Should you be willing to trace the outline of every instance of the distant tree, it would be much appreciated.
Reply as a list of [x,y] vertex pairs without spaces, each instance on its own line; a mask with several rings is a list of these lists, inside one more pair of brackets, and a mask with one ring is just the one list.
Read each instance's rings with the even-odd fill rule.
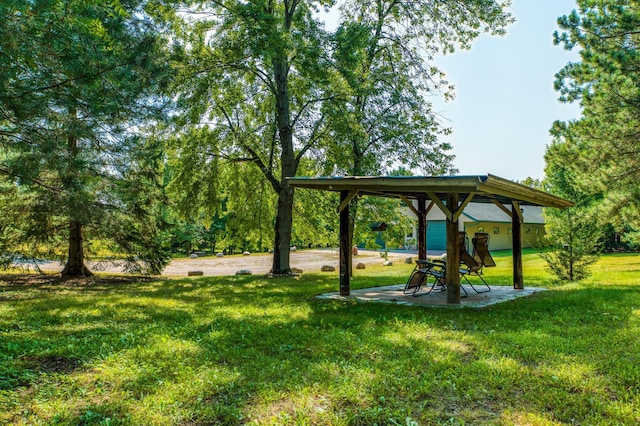
[[10,235],[2,241],[1,252],[31,256],[54,255],[66,261],[62,276],[83,276],[92,274],[84,264],[87,238],[99,241],[114,254],[125,256],[129,268],[153,273],[161,271],[167,260],[160,241],[158,202],[162,199],[161,183],[157,179],[163,159],[161,143],[151,138],[142,137],[145,127],[159,118],[164,101],[160,95],[166,60],[155,24],[143,8],[144,3],[128,0],[117,0],[110,2],[72,2],[54,0],[46,2],[13,1],[0,3],[0,161],[0,173],[4,175],[1,194],[3,209],[13,211],[19,208],[22,213],[16,222],[8,225],[11,216],[2,216],[0,228],[11,228]]
[[209,225],[205,229],[204,236],[204,243],[211,253],[217,253],[216,246],[221,239],[225,232],[226,227],[226,223],[227,217],[217,214],[211,218]]
[[540,256],[546,261],[548,270],[562,281],[578,281],[588,277],[590,273],[589,266],[599,260],[601,228],[597,225],[597,219],[593,217],[593,211],[573,207],[562,210],[547,210],[545,214],[545,225],[549,239],[553,243],[548,251],[541,252]]
[[535,189],[540,189],[540,190],[544,189],[544,184],[543,180],[535,178],[529,177],[528,177],[518,183]]
[[[412,231],[414,220],[405,214],[403,208],[404,204],[400,201],[396,199],[375,197],[365,197],[360,201],[355,221],[356,225],[354,232],[354,245],[358,245],[364,243],[365,247],[372,249],[376,248],[403,247],[405,244],[405,237]],[[371,230],[371,225],[376,223],[383,223],[387,225],[386,231],[381,231],[381,237],[384,241],[386,247],[377,247],[377,233]]]

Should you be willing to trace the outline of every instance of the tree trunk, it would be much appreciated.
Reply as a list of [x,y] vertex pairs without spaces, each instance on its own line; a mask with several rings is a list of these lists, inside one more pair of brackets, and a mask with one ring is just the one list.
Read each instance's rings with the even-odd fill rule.
[[286,59],[273,61],[274,77],[276,85],[276,105],[278,133],[281,149],[281,171],[280,184],[278,190],[277,214],[275,225],[274,250],[272,274],[291,274],[290,263],[290,253],[294,191],[288,184],[285,178],[295,176],[296,170],[296,165],[293,141],[293,130],[291,121],[290,104],[288,93],[288,79],[289,65]]
[[69,225],[69,245],[67,262],[62,272],[62,277],[87,277],[93,275],[91,271],[84,265],[84,259],[82,229],[82,224],[77,221],[71,221]]
[[[67,262],[62,272],[62,277],[84,277],[93,275],[84,264],[84,258],[82,228],[83,224],[73,216],[79,213],[72,208],[71,216],[69,223],[69,238],[68,257]],[[67,138],[67,147],[70,159],[67,171],[63,179],[63,183],[65,187],[72,187],[77,184],[77,179],[73,162],[76,160],[79,152],[76,136],[71,131]],[[72,109],[69,113],[72,121],[76,119],[76,111]]]
[[292,227],[292,216],[294,192],[285,182],[282,188],[278,194],[277,213],[275,225],[274,251],[272,273],[278,275],[291,273],[290,264],[290,250]]

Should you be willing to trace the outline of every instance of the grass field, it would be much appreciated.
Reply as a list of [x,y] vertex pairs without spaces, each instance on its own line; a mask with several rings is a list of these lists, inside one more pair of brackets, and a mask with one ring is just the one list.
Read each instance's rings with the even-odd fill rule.
[[[0,424],[137,425],[285,424],[354,425],[508,424],[527,425],[580,424],[584,425],[639,424],[640,416],[640,255],[606,255],[595,265],[593,278],[579,284],[555,285],[536,254],[528,251],[524,257],[525,285],[549,287],[549,291],[485,309],[445,309],[317,300],[315,294],[338,290],[337,274],[307,274],[295,280],[246,277],[122,281],[102,277],[92,283],[21,282],[16,276],[4,276],[0,282]],[[359,270],[353,281],[354,288],[400,283],[407,279],[411,265]],[[485,273],[491,283],[510,284],[511,274],[509,252],[496,255],[498,266]]]

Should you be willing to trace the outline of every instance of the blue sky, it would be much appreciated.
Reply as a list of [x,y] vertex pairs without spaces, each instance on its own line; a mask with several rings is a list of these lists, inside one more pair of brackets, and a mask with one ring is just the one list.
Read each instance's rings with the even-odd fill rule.
[[509,27],[504,37],[480,36],[469,51],[459,51],[453,54],[437,58],[434,64],[445,72],[449,81],[455,85],[456,98],[449,102],[432,99],[436,111],[444,117],[443,123],[453,129],[453,134],[445,139],[453,145],[453,151],[456,156],[455,165],[461,174],[491,174],[514,180],[521,180],[527,177],[542,178],[544,174],[544,148],[552,141],[548,131],[555,120],[567,120],[579,117],[579,106],[563,104],[557,101],[558,95],[553,88],[554,74],[568,62],[578,60],[578,55],[552,43],[552,34],[557,28],[557,17],[570,13],[576,6],[574,0],[514,0],[511,9],[518,21]]

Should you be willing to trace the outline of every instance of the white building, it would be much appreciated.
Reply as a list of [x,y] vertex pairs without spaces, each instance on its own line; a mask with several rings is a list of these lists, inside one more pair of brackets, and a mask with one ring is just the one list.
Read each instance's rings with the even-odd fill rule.
[[[465,231],[470,242],[476,232],[489,233],[489,250],[495,250],[512,249],[512,229],[511,219],[508,215],[495,205],[490,203],[472,203],[467,204],[459,219],[459,231]],[[542,214],[542,207],[534,206],[521,206],[524,220],[522,226],[522,248],[541,245],[545,234],[544,225],[544,218]],[[433,207],[427,215],[427,240],[427,250],[446,250],[446,218],[440,209]],[[417,224],[413,230],[413,234],[407,237],[417,242]],[[415,214],[407,207],[404,213],[417,220]]]

